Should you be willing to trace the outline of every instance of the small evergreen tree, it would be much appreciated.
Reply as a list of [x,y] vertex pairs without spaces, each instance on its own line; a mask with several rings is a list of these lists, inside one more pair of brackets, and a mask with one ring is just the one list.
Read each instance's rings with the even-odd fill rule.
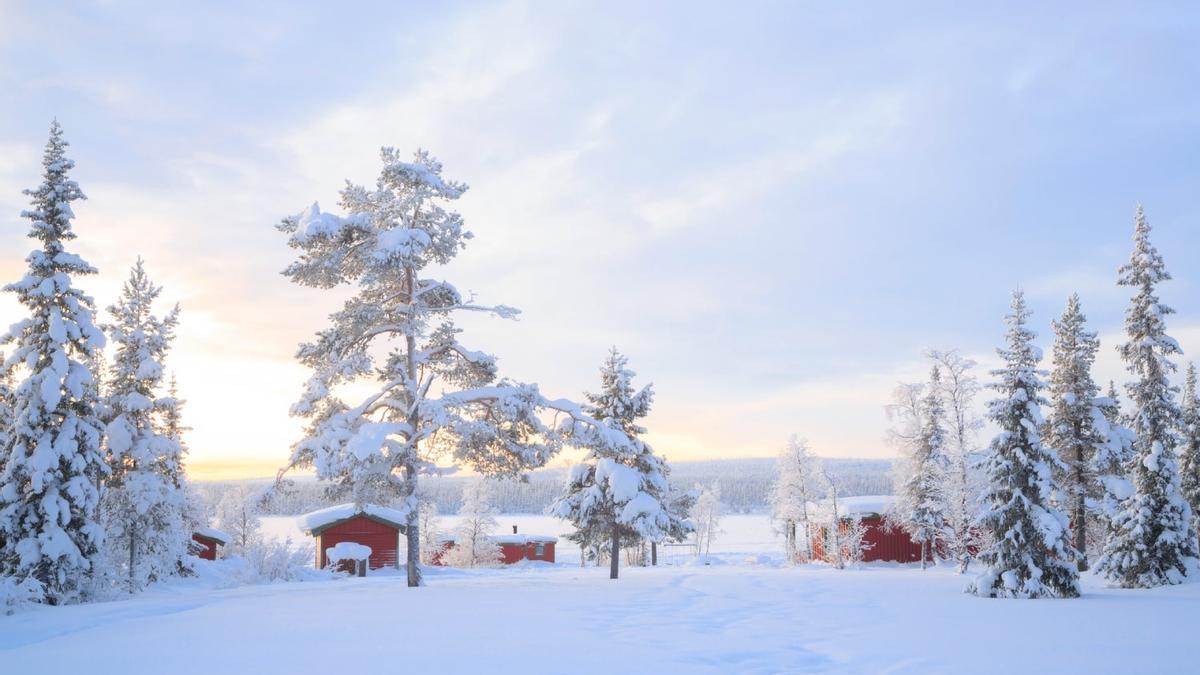
[[107,435],[107,457],[111,471],[101,507],[116,571],[122,572],[131,593],[155,580],[177,573],[184,563],[191,538],[185,521],[186,499],[182,466],[182,447],[157,417],[174,415],[174,400],[159,398],[164,362],[178,322],[178,305],[161,318],[154,316],[152,307],[162,290],[152,284],[139,258],[124,286],[120,300],[108,310],[115,320],[106,328],[117,347],[106,387]]
[[647,431],[636,421],[648,414],[653,397],[652,387],[648,385],[636,393],[632,383],[635,373],[627,367],[627,359],[613,347],[601,368],[601,391],[595,394],[588,393],[585,410],[590,417],[624,437],[624,443],[593,447],[580,464],[572,467],[564,492],[550,508],[551,513],[574,524],[581,533],[576,540],[582,545],[594,545],[603,540],[609,543],[610,578],[618,579],[620,550],[641,540],[662,541],[668,533],[681,526],[667,506],[669,488],[666,465],[639,436]]
[[24,375],[14,394],[13,426],[2,453],[6,458],[0,481],[0,575],[34,583],[38,599],[53,605],[89,598],[99,565],[104,532],[96,517],[100,481],[107,471],[101,451],[102,427],[97,415],[98,395],[94,369],[106,340],[94,322],[94,301],[72,285],[72,278],[97,273],[84,259],[65,250],[65,244],[74,239],[72,202],[86,198],[76,182],[68,177],[75,163],[66,156],[67,143],[57,122],[53,122],[43,158],[43,182],[38,188],[27,191],[33,207],[21,215],[31,221],[29,236],[42,244],[25,258],[30,268],[22,280],[4,287],[28,310],[28,317],[14,324],[3,341],[16,343],[3,370],[21,367]]
[[914,443],[910,444],[911,453],[906,459],[907,475],[897,499],[897,509],[900,522],[912,538],[921,548],[921,565],[924,570],[932,559],[938,533],[944,528],[945,516],[944,487],[947,465],[945,451],[944,409],[942,399],[940,370],[936,364],[931,370],[930,381],[921,404],[921,424],[919,433]]
[[1121,267],[1119,284],[1136,290],[1124,321],[1128,340],[1118,348],[1135,381],[1126,387],[1133,405],[1134,457],[1125,471],[1134,491],[1122,502],[1098,568],[1112,583],[1129,588],[1181,583],[1196,563],[1197,541],[1191,527],[1191,510],[1181,494],[1176,452],[1181,414],[1167,376],[1177,368],[1169,357],[1182,352],[1177,342],[1166,334],[1165,317],[1175,311],[1159,302],[1156,285],[1171,278],[1160,255],[1149,240],[1150,228],[1139,205],[1135,217],[1135,247],[1129,263]]
[[1108,424],[1098,403],[1099,390],[1090,373],[1100,345],[1095,332],[1086,330],[1086,318],[1081,309],[1078,294],[1071,294],[1061,320],[1052,322],[1055,338],[1049,387],[1051,407],[1045,431],[1047,443],[1059,453],[1062,463],[1054,468],[1060,500],[1071,517],[1074,547],[1079,552],[1078,567],[1081,572],[1087,569],[1088,522],[1102,494],[1102,488],[1095,472],[1095,456],[1109,444]]
[[799,561],[810,562],[813,556],[811,536],[810,506],[817,498],[816,469],[808,451],[807,442],[793,434],[776,462],[776,478],[771,487],[769,498],[772,509],[771,517],[779,526],[785,538],[785,556],[790,565]]
[[1060,463],[1054,451],[1042,444],[1039,431],[1043,423],[1040,407],[1045,401],[1040,394],[1043,386],[1037,366],[1042,354],[1033,343],[1036,334],[1027,327],[1028,312],[1022,291],[1015,291],[1012,300],[1012,312],[1008,317],[1007,346],[998,350],[1006,366],[992,373],[1001,379],[993,386],[1001,395],[989,404],[989,417],[1001,429],[990,445],[986,464],[988,486],[984,498],[988,508],[980,522],[992,532],[994,540],[980,557],[988,568],[968,586],[968,592],[985,597],[1043,598],[1079,596],[1078,571],[1072,563],[1077,554],[1069,542],[1067,518],[1052,505],[1053,486],[1052,471]]

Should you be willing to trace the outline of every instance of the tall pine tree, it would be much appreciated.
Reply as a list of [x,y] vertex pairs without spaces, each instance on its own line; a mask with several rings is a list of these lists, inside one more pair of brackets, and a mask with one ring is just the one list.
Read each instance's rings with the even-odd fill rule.
[[164,426],[161,416],[173,415],[174,399],[160,397],[164,373],[163,365],[178,322],[178,305],[161,318],[153,314],[153,304],[162,292],[145,273],[143,261],[139,258],[124,285],[118,302],[108,309],[114,321],[106,327],[116,348],[106,386],[107,418],[107,461],[112,471],[101,504],[115,569],[126,579],[129,591],[139,590],[152,581],[177,573],[184,562],[191,536],[185,525],[186,497],[182,467],[182,447]]
[[1098,402],[1099,389],[1092,378],[1091,371],[1100,345],[1095,332],[1086,330],[1086,318],[1081,309],[1078,294],[1072,294],[1060,319],[1052,322],[1055,338],[1049,387],[1051,408],[1046,427],[1046,441],[1057,451],[1062,462],[1055,470],[1056,484],[1060,492],[1060,501],[1070,515],[1074,547],[1079,552],[1078,565],[1080,571],[1087,570],[1088,525],[1092,508],[1103,493],[1095,472],[1094,457],[1109,444],[1108,426]]
[[[310,467],[337,492],[347,493],[359,505],[374,499],[403,499],[409,516],[406,525],[408,585],[420,585],[420,528],[416,498],[419,475],[438,472],[438,462],[465,465],[487,475],[514,475],[544,465],[566,441],[582,445],[625,443],[621,434],[593,421],[570,401],[544,399],[536,386],[499,379],[494,356],[463,346],[455,319],[467,312],[512,318],[519,312],[511,307],[481,305],[449,283],[429,273],[454,259],[472,236],[459,213],[447,209],[468,187],[442,177],[442,164],[422,150],[405,162],[392,147],[381,150],[382,168],[373,189],[349,183],[339,193],[346,217],[322,212],[317,204],[278,225],[299,255],[283,274],[302,286],[329,290],[344,285],[357,288],[313,342],[301,346],[297,358],[314,371],[292,413],[309,421],[305,438],[296,444],[280,479],[289,469]],[[353,405],[343,401],[340,395],[357,390],[373,391]],[[558,424],[548,425],[541,415],[554,412]]]
[[979,556],[987,568],[968,586],[968,592],[987,597],[1037,598],[1042,597],[1075,597],[1079,595],[1078,572],[1073,563],[1076,553],[1069,541],[1067,517],[1052,505],[1052,471],[1059,461],[1054,451],[1042,444],[1039,431],[1043,423],[1040,406],[1046,402],[1039,393],[1044,387],[1038,367],[1042,352],[1032,343],[1036,334],[1026,326],[1029,314],[1022,291],[1015,291],[1012,300],[1012,311],[1008,318],[1007,346],[998,350],[1006,366],[992,373],[1000,379],[993,387],[1001,394],[989,404],[989,417],[999,428],[999,433],[992,441],[985,464],[989,484],[984,497],[987,508],[980,521],[993,534],[993,543]]
[[103,531],[96,518],[100,481],[107,470],[101,451],[102,426],[97,416],[97,388],[93,368],[105,343],[103,332],[94,324],[94,301],[73,285],[73,277],[95,274],[96,270],[79,256],[65,250],[65,244],[74,239],[72,202],[86,198],[76,182],[68,177],[75,163],[66,156],[67,143],[57,122],[52,124],[43,159],[43,182],[38,188],[26,191],[33,207],[21,214],[32,222],[29,236],[42,244],[25,258],[30,268],[23,279],[6,287],[28,311],[29,316],[13,325],[4,341],[16,343],[4,368],[20,367],[23,377],[14,394],[13,427],[3,452],[7,458],[0,480],[0,574],[36,582],[43,601],[56,605],[85,599],[92,593],[103,541]]
[[1131,425],[1135,436],[1133,457],[1126,474],[1132,485],[1132,494],[1122,502],[1098,567],[1109,580],[1123,587],[1147,587],[1181,583],[1196,563],[1197,543],[1191,527],[1191,510],[1181,494],[1176,452],[1181,411],[1174,400],[1174,391],[1167,377],[1177,368],[1169,357],[1182,352],[1177,342],[1166,334],[1165,317],[1175,311],[1159,302],[1156,285],[1171,278],[1160,255],[1150,241],[1150,227],[1139,205],[1135,217],[1134,249],[1129,263],[1120,268],[1119,284],[1136,291],[1126,312],[1125,328],[1128,340],[1118,348],[1129,372],[1137,379],[1126,387],[1135,413]]

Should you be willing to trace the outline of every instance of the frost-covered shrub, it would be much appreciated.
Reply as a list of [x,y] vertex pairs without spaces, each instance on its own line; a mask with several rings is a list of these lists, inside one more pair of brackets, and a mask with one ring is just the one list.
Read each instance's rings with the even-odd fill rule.
[[311,576],[313,571],[309,565],[311,554],[307,548],[295,546],[290,538],[284,541],[255,539],[247,545],[242,556],[248,574],[243,576],[243,581],[248,583],[282,581],[300,581]]
[[20,580],[14,577],[0,577],[0,609],[4,609],[4,614],[10,615],[22,606],[40,601],[44,595],[44,588],[36,579],[31,577]]

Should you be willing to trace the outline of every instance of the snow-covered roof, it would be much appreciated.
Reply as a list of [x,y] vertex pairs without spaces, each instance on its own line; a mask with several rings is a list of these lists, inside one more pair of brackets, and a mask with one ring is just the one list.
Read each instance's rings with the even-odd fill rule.
[[221,544],[227,544],[231,540],[231,536],[224,532],[214,528],[205,527],[196,529],[194,533],[201,537],[214,540]]
[[296,517],[297,524],[305,532],[315,534],[337,523],[362,514],[398,527],[403,528],[407,520],[407,513],[400,510],[369,504],[358,507],[352,503],[347,503],[318,510]]
[[[837,503],[838,511],[840,516],[854,516],[883,515],[887,513],[896,500],[894,495],[867,495],[865,496],[843,497],[838,498]],[[832,508],[832,501],[827,499],[822,501],[817,505],[822,509],[828,510]]]

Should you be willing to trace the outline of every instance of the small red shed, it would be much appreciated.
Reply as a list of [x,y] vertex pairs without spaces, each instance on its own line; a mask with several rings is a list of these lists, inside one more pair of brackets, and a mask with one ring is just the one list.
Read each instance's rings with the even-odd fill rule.
[[226,545],[230,540],[230,536],[222,531],[212,528],[202,528],[193,533],[192,538],[193,543],[192,550],[194,554],[203,559],[208,560],[215,560],[218,546]]
[[406,513],[398,510],[368,504],[358,507],[353,504],[344,504],[323,509],[298,517],[300,528],[315,538],[316,550],[315,563],[318,570],[327,566],[326,550],[344,541],[364,545],[372,550],[367,564],[370,569],[400,566],[399,552],[399,536],[405,531]]
[[[863,562],[885,561],[892,562],[919,562],[921,558],[921,548],[901,527],[892,527],[886,520],[885,515],[895,500],[895,496],[859,496],[838,499],[838,509],[841,520],[839,527],[840,532],[847,532],[850,518],[858,518],[867,527],[863,540]],[[824,549],[825,529],[820,527],[814,535],[813,544],[814,557],[821,560],[828,560]],[[818,508],[828,511],[831,506],[829,502],[822,502]]]

